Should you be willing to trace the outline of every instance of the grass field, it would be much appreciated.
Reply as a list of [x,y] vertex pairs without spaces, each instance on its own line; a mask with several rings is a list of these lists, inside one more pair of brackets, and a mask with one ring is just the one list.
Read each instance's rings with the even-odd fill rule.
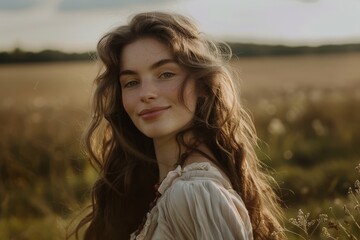
[[[317,219],[319,213],[328,213],[335,227],[331,228],[326,222],[332,235],[346,236],[339,223],[360,237],[360,230],[355,226],[360,216],[355,199],[360,197],[357,193],[348,197],[348,189],[360,176],[355,168],[360,161],[360,67],[360,54],[349,53],[332,55],[311,55],[291,57],[269,57],[241,58],[233,62],[242,80],[242,92],[244,104],[253,114],[260,139],[259,157],[271,168],[280,188],[279,193],[284,202],[288,219],[297,217],[299,208],[311,213],[310,218]],[[84,158],[80,145],[81,134],[89,118],[89,105],[93,79],[99,67],[94,63],[80,62],[15,65],[0,65],[0,131],[2,135],[0,142],[0,239],[63,239],[66,227],[72,217],[88,199],[89,188],[96,175]],[[286,223],[288,229],[302,234],[303,238],[289,232],[289,239],[319,239],[320,226],[311,237],[301,233],[301,229],[290,222]],[[356,221],[342,210],[344,205],[351,207],[350,212]],[[334,217],[328,209],[333,206]],[[315,225],[309,227],[312,232]]]

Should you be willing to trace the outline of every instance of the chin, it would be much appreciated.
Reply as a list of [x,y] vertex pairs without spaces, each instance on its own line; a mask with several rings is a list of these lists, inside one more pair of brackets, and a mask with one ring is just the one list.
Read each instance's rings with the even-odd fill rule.
[[161,138],[169,135],[171,135],[164,132],[158,131],[146,131],[142,133],[145,133],[143,134],[150,138],[156,139],[157,138]]
[[151,126],[143,126],[138,128],[144,135],[150,138],[156,139],[163,138],[175,137],[177,133],[189,126],[189,123],[185,124],[171,124],[164,122],[163,123],[155,124]]
[[160,138],[172,136],[175,136],[178,131],[175,131],[171,129],[167,129],[162,126],[163,127],[159,126],[161,127],[152,128],[142,129],[141,132],[148,137],[151,138],[155,139]]

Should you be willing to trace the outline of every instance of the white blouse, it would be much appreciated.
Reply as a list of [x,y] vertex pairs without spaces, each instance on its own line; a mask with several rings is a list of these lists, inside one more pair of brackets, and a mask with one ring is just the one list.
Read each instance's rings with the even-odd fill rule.
[[240,196],[233,190],[229,181],[226,177],[221,174],[219,170],[207,162],[191,163],[182,169],[180,165],[174,170],[169,172],[167,176],[162,182],[158,190],[162,194],[156,204],[147,215],[146,223],[137,237],[132,232],[130,240],[170,240],[174,239],[187,240],[191,239],[208,240],[234,239],[239,240],[253,240],[252,228],[248,212]]

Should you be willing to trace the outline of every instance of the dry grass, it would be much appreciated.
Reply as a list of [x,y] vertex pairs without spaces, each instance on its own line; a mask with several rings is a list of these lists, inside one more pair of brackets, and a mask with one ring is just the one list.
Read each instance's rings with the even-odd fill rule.
[[[292,91],[299,88],[306,89],[328,89],[360,87],[360,68],[357,66],[360,61],[360,53],[342,54],[268,57],[245,58],[241,58],[233,62],[242,79],[243,93],[247,98],[257,97],[262,91],[277,93],[283,91]],[[70,62],[66,63],[19,64],[9,65],[0,65],[0,88],[1,104],[8,104],[15,105],[18,103],[30,102],[40,98],[49,103],[59,104],[74,103],[82,106],[87,103],[90,93],[92,80],[96,74],[98,67],[95,63],[81,62]]]
[[[94,177],[79,148],[80,134],[89,116],[89,106],[92,81],[96,74],[98,67],[95,63],[78,62],[72,63],[21,64],[17,65],[0,65],[0,131],[2,135],[0,142],[0,236],[6,239],[61,239],[71,211],[78,208],[77,204],[85,202],[87,190]],[[329,172],[334,175],[340,170],[342,175],[333,179],[320,178],[340,192],[330,192],[337,200],[342,189],[349,187],[341,185],[354,179],[342,180],[348,176],[346,167],[359,160],[360,152],[355,149],[332,149],[339,157],[322,159],[320,164],[318,159],[309,159],[311,169],[305,169],[295,164],[301,164],[305,157],[321,156],[323,150],[329,149],[329,143],[341,141],[337,146],[356,146],[353,139],[359,139],[358,114],[360,95],[360,54],[343,54],[314,56],[241,58],[233,62],[242,77],[243,94],[247,105],[254,114],[261,138],[266,140],[272,152],[266,153],[274,159],[267,163],[280,170],[279,178],[286,183],[287,188],[295,187],[301,183],[309,183],[289,191],[300,194],[287,199],[303,199],[309,202],[313,188],[324,187],[321,182],[312,182],[320,171],[324,177]],[[319,194],[309,204],[305,210],[318,209]],[[345,165],[341,163],[344,159],[348,161]],[[314,176],[304,176],[304,172]],[[339,189],[334,186],[341,183]],[[347,151],[349,155],[342,155]],[[328,202],[334,201],[329,198]]]
[[360,58],[360,53],[350,53],[346,54],[309,55],[299,56],[262,57],[238,59],[235,63],[235,67],[239,70],[241,78],[243,79],[243,88],[244,92],[247,96],[251,96],[263,91],[272,91],[277,92],[283,90],[289,91],[300,88],[309,89],[319,88],[324,89],[351,88],[355,86],[360,87],[360,70],[359,66]]
[[67,63],[54,63],[30,64],[0,65],[0,87],[1,105],[4,107],[20,107],[23,105],[34,105],[34,107],[46,105],[56,107],[66,106],[68,104],[80,107],[87,105],[90,95],[92,85],[92,81],[97,72],[97,66],[95,63],[81,62],[71,62]]

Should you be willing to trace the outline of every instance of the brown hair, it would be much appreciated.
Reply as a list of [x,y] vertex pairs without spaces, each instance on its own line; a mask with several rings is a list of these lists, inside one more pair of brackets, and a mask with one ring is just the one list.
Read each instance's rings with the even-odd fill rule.
[[[228,65],[231,55],[230,49],[224,45],[217,45],[206,39],[188,18],[174,13],[149,12],[135,15],[127,25],[118,27],[105,35],[98,43],[97,53],[104,66],[103,70],[95,80],[97,87],[94,94],[93,117],[86,134],[86,147],[92,163],[99,169],[100,175],[92,190],[91,212],[78,224],[76,234],[83,225],[89,224],[85,232],[85,239],[128,239],[131,232],[135,231],[148,209],[148,205],[155,196],[153,185],[158,181],[158,172],[152,139],[148,138],[137,129],[123,108],[119,80],[121,50],[127,45],[142,37],[153,37],[166,44],[173,52],[175,60],[191,74],[202,93],[198,100],[193,126],[177,134],[178,144],[187,145],[183,137],[185,132],[190,131],[211,150],[216,159],[215,163],[227,174],[235,191],[241,196],[249,212],[255,239],[269,239],[270,234],[282,230],[279,221],[281,213],[276,196],[270,185],[272,178],[263,172],[254,149],[258,141],[251,118],[240,104],[238,85],[239,79],[230,72]],[[285,238],[281,233],[278,238]]]

